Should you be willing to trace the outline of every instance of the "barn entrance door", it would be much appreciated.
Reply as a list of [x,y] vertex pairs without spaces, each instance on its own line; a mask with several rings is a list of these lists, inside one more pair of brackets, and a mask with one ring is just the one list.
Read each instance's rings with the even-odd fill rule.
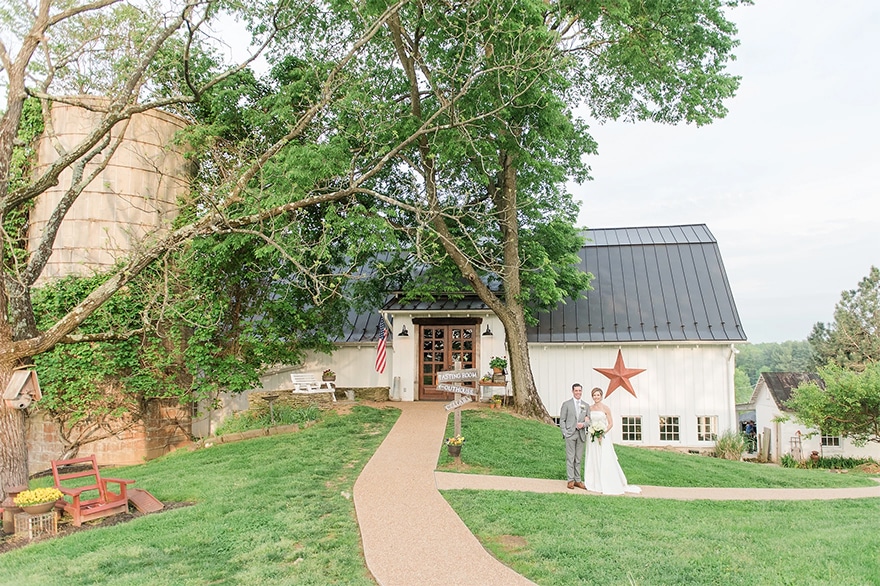
[[[451,400],[455,395],[436,390],[436,373],[445,370],[453,370],[456,361],[461,361],[461,369],[474,368],[477,363],[477,347],[479,324],[443,323],[431,323],[420,323],[419,384],[418,400]],[[474,386],[471,381],[467,386]],[[447,322],[447,320],[437,320],[441,322]]]

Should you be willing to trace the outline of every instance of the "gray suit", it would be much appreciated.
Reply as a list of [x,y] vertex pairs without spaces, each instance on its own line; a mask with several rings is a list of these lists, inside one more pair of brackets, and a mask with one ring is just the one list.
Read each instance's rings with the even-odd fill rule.
[[566,472],[568,481],[582,482],[583,463],[586,441],[586,425],[578,430],[575,424],[588,421],[588,405],[583,401],[577,401],[577,407],[573,397],[561,405],[559,425],[565,442],[566,456]]

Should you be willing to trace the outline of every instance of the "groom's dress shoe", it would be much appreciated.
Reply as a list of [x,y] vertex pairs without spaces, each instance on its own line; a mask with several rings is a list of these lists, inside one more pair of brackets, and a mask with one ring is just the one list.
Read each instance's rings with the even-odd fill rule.
[[575,482],[574,485],[575,487],[586,490],[585,484],[582,482]]
[[575,485],[575,482],[573,481],[568,481],[567,486],[568,489],[573,489]]

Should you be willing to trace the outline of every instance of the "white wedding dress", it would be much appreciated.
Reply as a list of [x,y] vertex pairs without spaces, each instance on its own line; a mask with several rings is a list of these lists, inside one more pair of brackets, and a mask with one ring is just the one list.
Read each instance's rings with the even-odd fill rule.
[[[606,435],[602,441],[592,439],[588,432],[584,477],[585,486],[588,491],[611,495],[620,495],[625,493],[641,493],[640,486],[628,485],[625,475],[620,466],[611,439]],[[589,415],[592,422],[603,422],[607,425],[607,419],[604,411],[590,411]]]

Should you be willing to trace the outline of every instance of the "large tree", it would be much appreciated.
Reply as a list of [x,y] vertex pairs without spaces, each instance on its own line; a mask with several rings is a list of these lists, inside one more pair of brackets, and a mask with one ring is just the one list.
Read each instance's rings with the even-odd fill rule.
[[[404,221],[423,256],[451,262],[469,285],[505,325],[516,408],[523,414],[548,418],[531,374],[526,329],[535,309],[549,308],[588,289],[588,277],[574,270],[575,255],[581,243],[572,225],[578,208],[564,188],[566,178],[586,179],[587,170],[583,157],[596,149],[585,124],[573,115],[573,106],[586,105],[594,118],[706,123],[725,114],[723,101],[733,95],[739,81],[723,69],[732,56],[735,28],[725,17],[724,9],[739,3],[713,0],[626,2],[546,2],[542,0],[474,1],[457,5],[413,3],[387,23],[406,92],[399,117],[404,128],[436,120],[441,108],[472,83],[480,85],[474,100],[462,100],[446,112],[447,127],[420,138],[397,168],[397,188],[412,205]],[[457,116],[473,119],[469,125],[452,125]],[[473,71],[487,72],[476,79],[467,74]]]
[[[420,222],[405,227],[395,221],[427,209],[405,189],[413,148],[426,136],[477,125],[505,108],[520,91],[497,91],[485,96],[484,79],[513,79],[523,55],[456,70],[455,91],[441,95],[428,116],[398,118],[399,104],[406,103],[406,86],[394,88],[400,69],[376,58],[379,45],[389,58],[388,37],[379,37],[402,7],[422,10],[424,5],[404,0],[386,5],[330,4],[308,0],[228,2],[248,24],[256,40],[254,56],[265,49],[273,74],[265,81],[254,79],[244,68],[254,57],[228,68],[213,68],[209,22],[225,9],[221,0],[179,0],[163,14],[157,4],[105,0],[87,1],[19,0],[0,9],[4,30],[0,45],[6,104],[0,124],[0,216],[3,229],[0,256],[0,387],[19,368],[67,343],[99,343],[122,339],[139,330],[123,319],[116,331],[98,331],[102,322],[95,314],[115,295],[125,296],[134,282],[162,260],[157,290],[186,291],[196,284],[208,297],[174,300],[221,322],[234,337],[228,348],[237,352],[243,348],[238,342],[265,341],[271,330],[242,335],[249,316],[266,314],[267,304],[249,314],[240,312],[249,291],[267,292],[266,304],[288,283],[312,294],[306,303],[320,305],[339,292],[338,259],[357,260],[364,247],[352,256],[351,242],[367,247],[378,237],[376,221],[413,229],[400,232],[418,242]],[[185,139],[199,162],[199,174],[172,230],[148,235],[101,278],[76,284],[86,286],[37,320],[34,308],[34,287],[45,267],[65,213],[110,161],[132,116],[155,109],[170,110],[194,122]],[[0,407],[0,489],[27,481],[23,412]],[[76,144],[65,144],[56,137],[50,113],[54,104],[71,104],[95,114],[97,122]],[[484,19],[467,4],[438,3],[432,8],[453,13],[456,26],[437,31],[433,43],[464,47],[475,41],[469,19]],[[63,196],[36,240],[27,220],[29,207],[51,186],[62,183]],[[28,167],[27,149],[37,134],[54,147],[57,158],[37,171]],[[144,319],[153,334],[168,334],[167,321]],[[215,366],[224,356],[201,354],[193,364]],[[257,275],[239,278],[243,270],[264,263]],[[208,381],[235,388],[233,380]],[[30,229],[31,245],[22,237]]]
[[[336,19],[322,2],[290,0],[229,3],[249,24],[256,40],[254,56],[272,44],[269,59],[285,73],[255,93],[275,97],[263,107],[247,111],[258,119],[236,119],[237,110],[222,97],[241,96],[239,85],[252,56],[232,67],[211,68],[213,34],[206,25],[224,9],[223,1],[174,1],[163,15],[156,4],[107,0],[85,1],[20,0],[0,8],[3,30],[0,47],[6,102],[0,122],[0,221],[3,227],[0,260],[0,388],[5,387],[14,369],[32,365],[32,359],[64,343],[104,342],[122,337],[121,332],[76,331],[100,308],[156,263],[218,247],[244,246],[255,258],[284,258],[283,274],[265,271],[275,281],[292,280],[316,294],[308,302],[318,304],[335,285],[323,272],[333,259],[328,252],[338,241],[331,238],[296,238],[308,228],[339,234],[338,224],[348,217],[355,226],[364,214],[356,199],[366,182],[412,140],[435,129],[429,123],[367,150],[351,144],[347,134],[335,131],[347,93],[371,81],[359,73],[365,66],[362,53],[382,26],[406,0],[357,19]],[[133,243],[132,252],[52,320],[36,321],[32,293],[51,253],[55,237],[66,211],[113,157],[131,117],[155,109],[167,109],[197,122],[211,109],[216,116],[187,137],[200,157],[200,173],[173,229]],[[0,406],[0,490],[27,482],[27,454],[24,412]],[[96,125],[74,145],[57,140],[51,121],[51,108],[55,103],[70,104],[96,114]],[[62,182],[63,195],[34,246],[27,246],[22,236],[27,227],[28,209],[48,188]],[[26,151],[33,126],[41,126],[42,135],[56,150],[56,159],[36,172],[28,168]],[[28,100],[38,101],[37,124],[28,116]],[[189,273],[210,288],[208,274]],[[212,272],[215,284],[232,284]],[[226,241],[197,242],[226,234]],[[224,96],[205,101],[210,91]],[[234,141],[229,136],[248,126]]]
[[816,323],[808,339],[812,347],[816,364],[823,365],[832,363],[847,368],[859,371],[865,369],[869,363],[880,361],[880,269],[871,266],[869,274],[860,281],[856,289],[844,291],[834,310],[834,320],[831,324]]
[[[55,2],[18,0],[0,14],[14,41],[1,37],[0,58],[5,75],[6,105],[0,124],[0,216],[4,229],[0,262],[0,386],[16,367],[66,341],[110,338],[96,334],[71,336],[101,306],[154,263],[205,235],[224,234],[255,238],[299,270],[300,281],[324,291],[326,256],[314,266],[295,250],[301,244],[319,256],[332,239],[315,246],[294,237],[309,215],[320,231],[380,217],[401,230],[416,257],[440,265],[447,258],[505,323],[518,406],[523,412],[546,417],[531,376],[525,332],[529,308],[552,304],[585,288],[585,279],[570,266],[579,243],[571,223],[576,208],[561,186],[566,177],[586,178],[582,157],[594,144],[569,107],[581,100],[591,106],[594,117],[706,122],[725,113],[721,102],[733,93],[737,80],[723,71],[735,41],[721,8],[738,3],[707,0],[591,3],[520,1],[415,2],[352,4],[295,0],[228,3],[239,8],[281,75],[256,92],[266,94],[265,108],[250,108],[245,116],[215,100],[216,125],[187,137],[195,147],[215,154],[201,159],[204,180],[196,185],[175,229],[143,242],[92,290],[55,321],[37,326],[31,298],[65,212],[119,146],[121,131],[134,114],[162,107],[197,120],[207,91],[225,92],[236,100],[236,86],[222,84],[243,72],[243,65],[218,72],[204,65],[205,24],[224,7],[221,1],[180,0],[163,16],[156,7],[108,0]],[[20,184],[10,182],[28,97],[39,100],[44,136],[53,139],[49,115],[53,103],[70,103],[100,114],[98,123],[77,145],[55,143],[58,159],[36,175],[19,173]],[[23,414],[3,407],[0,413],[0,489],[27,479]],[[35,249],[25,249],[17,232],[31,202],[64,177],[65,196]],[[500,294],[485,284],[493,276],[503,284]],[[226,140],[234,128],[257,130]],[[78,99],[79,93],[101,96],[100,101]]]

